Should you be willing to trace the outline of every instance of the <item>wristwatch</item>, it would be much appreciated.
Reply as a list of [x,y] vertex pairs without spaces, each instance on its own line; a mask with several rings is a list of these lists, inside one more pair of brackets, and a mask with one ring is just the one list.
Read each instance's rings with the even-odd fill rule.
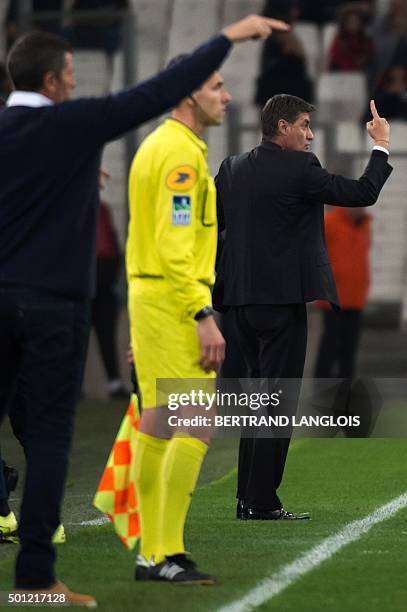
[[194,318],[197,322],[205,318],[214,314],[214,309],[210,306],[205,306],[195,314]]

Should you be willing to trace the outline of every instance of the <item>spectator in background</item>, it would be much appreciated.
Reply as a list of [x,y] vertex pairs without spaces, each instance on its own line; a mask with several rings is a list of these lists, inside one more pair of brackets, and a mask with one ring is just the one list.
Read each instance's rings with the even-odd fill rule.
[[313,101],[314,97],[313,84],[307,73],[304,51],[300,41],[293,31],[288,32],[276,32],[274,37],[271,37],[265,41],[262,52],[260,73],[257,79],[255,98],[255,104],[262,108],[267,101],[276,94],[284,93],[297,96],[309,101]]
[[396,65],[388,68],[385,73],[383,78],[376,91],[375,96],[377,107],[383,117],[402,120],[407,120],[407,68],[401,65]]
[[382,79],[385,72],[390,66],[397,65],[401,65],[407,68],[407,4],[406,0],[390,0],[388,10],[382,17],[378,18],[373,28],[373,35],[376,42],[376,49],[375,60],[370,73],[370,87],[373,92]]
[[108,379],[108,393],[110,398],[124,398],[128,399],[129,395],[120,377],[119,370],[117,348],[117,326],[120,308],[115,290],[121,265],[121,254],[116,234],[109,209],[105,203],[101,202],[99,210],[96,245],[97,255],[96,294],[92,302],[92,322],[97,338],[103,363]]
[[362,208],[343,208],[337,207],[325,215],[325,232],[327,247],[341,307],[340,311],[332,310],[328,302],[321,301],[317,302],[323,313],[323,331],[319,346],[314,375],[315,378],[329,378],[334,377],[352,379],[354,375],[355,365],[362,324],[362,314],[367,302],[370,279],[369,253],[371,242],[371,216]]
[[289,23],[293,23],[298,17],[299,13],[299,4],[298,0],[266,0],[263,7],[262,14],[267,17],[281,19]]
[[299,0],[300,18],[303,21],[310,21],[320,25],[331,21],[335,21],[338,8],[344,3],[344,0],[324,0],[324,2],[315,2],[315,0]]
[[[299,19],[302,21],[310,21],[319,25],[323,25],[326,23],[335,21],[338,13],[342,6],[348,3],[348,0],[325,0],[321,1],[309,0],[297,0],[299,15]],[[369,14],[371,13],[375,3],[375,0],[365,0],[357,3],[359,11]]]
[[363,16],[356,5],[347,5],[341,11],[339,17],[339,29],[333,40],[329,54],[329,58],[328,69],[334,71],[355,71],[364,70],[372,62],[374,51],[373,40],[371,36],[367,34]]

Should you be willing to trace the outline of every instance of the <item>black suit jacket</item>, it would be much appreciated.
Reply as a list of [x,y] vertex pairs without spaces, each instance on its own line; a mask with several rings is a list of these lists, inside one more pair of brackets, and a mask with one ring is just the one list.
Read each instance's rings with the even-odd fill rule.
[[324,203],[345,206],[369,206],[375,203],[382,187],[392,171],[384,152],[374,150],[362,178],[354,180],[331,174],[322,168],[314,153],[284,150],[273,142],[264,142],[248,153],[224,159],[216,178],[219,232],[226,230],[218,258],[217,275],[213,297],[214,308],[223,312],[230,306],[254,304],[284,304],[303,303],[319,299],[325,299],[338,306],[338,299],[325,244],[324,229]]

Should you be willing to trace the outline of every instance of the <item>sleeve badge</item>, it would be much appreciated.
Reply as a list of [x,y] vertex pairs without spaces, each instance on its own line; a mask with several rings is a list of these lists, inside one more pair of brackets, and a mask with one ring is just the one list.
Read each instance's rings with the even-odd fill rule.
[[166,180],[166,185],[171,191],[182,192],[186,192],[193,188],[197,180],[197,173],[196,169],[190,166],[186,165],[182,165],[175,168],[167,175]]
[[172,199],[172,225],[181,226],[187,226],[191,225],[191,200],[190,196],[176,196],[174,195]]

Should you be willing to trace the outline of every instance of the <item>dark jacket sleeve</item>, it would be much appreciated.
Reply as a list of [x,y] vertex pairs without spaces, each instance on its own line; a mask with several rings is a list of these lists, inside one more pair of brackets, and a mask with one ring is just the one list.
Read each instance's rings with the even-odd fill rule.
[[215,178],[215,182],[217,198],[216,202],[217,208],[217,215],[218,231],[219,235],[225,228],[224,212],[222,198],[222,193],[223,177],[222,177],[224,165],[225,165],[225,161],[223,161]]
[[219,312],[226,312],[227,309],[223,308],[224,286],[224,273],[225,241],[225,218],[222,197],[222,192],[224,184],[225,174],[225,165],[228,160],[224,160],[221,165],[218,173],[215,178],[215,182],[217,195],[217,212],[218,234],[216,260],[215,264],[216,278],[212,294],[212,303],[214,308]]
[[305,166],[303,182],[305,194],[308,198],[316,201],[339,206],[369,206],[375,203],[384,184],[392,172],[392,168],[388,162],[388,154],[374,149],[363,175],[358,179],[351,179],[338,175],[331,174],[322,167],[315,155],[309,154],[309,162]]
[[217,69],[227,56],[232,44],[227,37],[221,34],[210,39],[185,58],[170,68],[163,70],[153,77],[146,80],[133,87],[105,97],[82,99],[67,102],[56,106],[57,120],[71,123],[72,127],[80,125],[83,134],[99,145],[118,138],[128,131],[174,107],[177,103],[197,88]]

